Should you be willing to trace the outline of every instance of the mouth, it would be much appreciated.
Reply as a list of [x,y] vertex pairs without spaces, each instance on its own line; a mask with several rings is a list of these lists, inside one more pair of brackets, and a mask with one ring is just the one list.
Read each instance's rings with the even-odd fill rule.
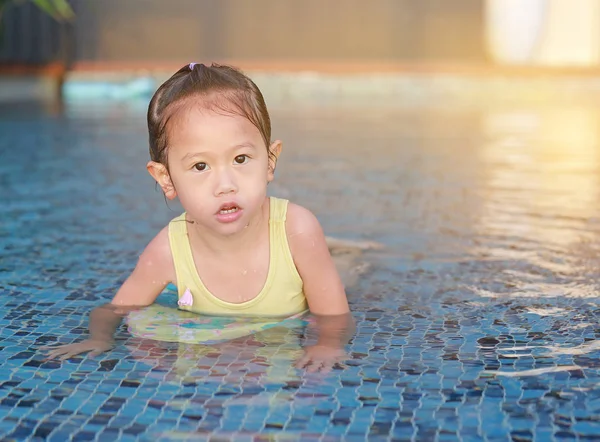
[[222,205],[216,213],[216,218],[219,223],[232,223],[236,221],[241,218],[243,213],[243,209],[236,203],[232,202],[227,202]]
[[217,214],[224,215],[235,213],[241,209],[237,204],[233,203],[224,203],[220,208],[217,213]]

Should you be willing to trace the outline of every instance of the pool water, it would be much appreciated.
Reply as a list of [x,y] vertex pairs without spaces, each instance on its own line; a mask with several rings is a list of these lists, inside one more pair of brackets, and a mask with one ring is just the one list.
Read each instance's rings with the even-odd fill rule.
[[[181,209],[176,203],[166,203],[144,168],[148,160],[143,102],[69,104],[59,111],[29,104],[0,107],[0,181],[3,209],[0,216],[0,440],[111,440],[257,440],[347,441],[373,440],[464,441],[593,440],[600,438],[600,314],[597,276],[600,262],[600,120],[597,110],[583,107],[456,106],[306,106],[272,108],[274,135],[284,140],[284,149],[270,193],[307,206],[319,217],[327,234],[343,239],[377,241],[386,247],[363,255],[372,267],[347,291],[358,327],[347,348],[349,359],[329,373],[307,373],[292,366],[303,346],[315,339],[305,328],[273,329],[215,347],[155,341],[132,335],[121,326],[115,350],[94,359],[78,356],[65,361],[44,361],[41,345],[75,342],[87,335],[87,315],[93,307],[108,301],[135,264],[140,249]],[[158,302],[175,306],[173,296],[165,293]]]

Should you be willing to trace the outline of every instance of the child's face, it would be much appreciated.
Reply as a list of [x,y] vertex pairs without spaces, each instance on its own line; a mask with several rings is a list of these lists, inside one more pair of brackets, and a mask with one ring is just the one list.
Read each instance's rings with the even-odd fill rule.
[[[169,198],[178,197],[189,218],[204,227],[225,235],[233,234],[243,229],[259,212],[265,200],[267,184],[273,179],[274,162],[270,162],[266,146],[258,129],[244,117],[236,115],[224,115],[205,110],[192,109],[176,121],[171,128],[169,135],[168,162],[169,166],[169,177],[173,188],[171,192],[164,191]],[[271,147],[278,156],[281,143],[276,141]]]

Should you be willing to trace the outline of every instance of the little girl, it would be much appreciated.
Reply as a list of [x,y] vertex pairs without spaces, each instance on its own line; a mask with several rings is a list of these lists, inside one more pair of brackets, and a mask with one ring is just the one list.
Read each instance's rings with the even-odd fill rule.
[[349,316],[347,298],[318,221],[310,211],[285,200],[267,196],[267,184],[273,180],[276,163],[282,148],[281,140],[271,141],[270,118],[261,92],[249,78],[231,67],[191,63],[178,71],[159,88],[151,99],[148,111],[150,158],[147,168],[169,200],[178,197],[185,211],[159,232],[142,253],[134,270],[115,295],[109,307],[96,308],[90,315],[90,338],[82,342],[53,348],[49,356],[64,359],[85,351],[98,354],[111,347],[114,332],[122,316],[133,308],[152,304],[170,282],[177,286],[180,309],[207,315],[289,317],[308,310],[318,317],[325,318],[322,343],[306,350],[301,366],[326,367],[339,360],[343,352],[337,339],[328,340],[326,328],[337,329],[336,323]]

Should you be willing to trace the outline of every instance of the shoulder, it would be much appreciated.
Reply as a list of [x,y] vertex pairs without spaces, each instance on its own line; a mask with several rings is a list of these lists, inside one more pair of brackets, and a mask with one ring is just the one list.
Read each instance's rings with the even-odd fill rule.
[[286,230],[288,239],[296,238],[300,236],[304,238],[311,235],[323,235],[323,231],[319,222],[315,215],[309,210],[299,205],[289,202],[288,205],[286,220]]
[[142,265],[155,268],[159,270],[171,268],[173,267],[173,261],[170,244],[169,235],[169,225],[167,225],[150,241],[140,256],[138,263],[138,266]]
[[286,219],[286,234],[291,254],[297,265],[305,256],[310,260],[310,256],[316,253],[329,253],[324,234],[321,226],[315,215],[309,210],[296,204],[289,203]]

